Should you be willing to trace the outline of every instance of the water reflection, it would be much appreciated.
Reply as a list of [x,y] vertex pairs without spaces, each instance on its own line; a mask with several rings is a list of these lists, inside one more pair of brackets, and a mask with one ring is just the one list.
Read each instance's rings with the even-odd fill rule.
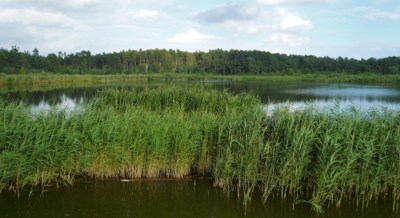
[[334,84],[330,85],[318,85],[318,86],[305,89],[289,90],[285,93],[304,96],[314,96],[318,99],[322,99],[327,101],[333,98],[340,99],[341,101],[358,103],[368,102],[399,102],[400,98],[400,91],[392,88],[388,88],[380,86],[372,86],[368,85],[360,86],[362,85]]
[[36,192],[28,199],[29,192],[24,192],[20,199],[8,192],[3,193],[0,197],[0,209],[2,217],[124,217],[223,217],[233,218],[238,217],[289,217],[308,218],[327,217],[331,218],[342,217],[364,217],[368,218],[383,217],[396,217],[391,208],[391,202],[387,200],[379,201],[366,208],[357,207],[353,204],[342,203],[340,208],[333,207],[325,209],[325,214],[320,216],[311,211],[310,205],[306,203],[296,204],[294,208],[291,199],[270,199],[264,204],[261,199],[261,193],[256,191],[246,209],[242,200],[235,191],[230,194],[224,193],[221,189],[215,188],[210,180],[196,179],[197,180],[173,181],[141,182],[126,183],[115,181],[102,181],[86,183],[82,182],[76,184],[72,187],[59,189],[52,189],[42,194]]
[[[400,91],[387,88],[380,86],[360,85],[338,84],[332,84],[330,85],[318,85],[314,87],[306,89],[301,89],[295,90],[294,94],[308,94],[318,96],[323,96],[346,97],[356,97],[354,98],[363,97],[371,97],[375,98],[384,97],[400,97]],[[288,91],[289,94],[292,91]]]
[[4,98],[14,101],[20,101],[22,104],[36,106],[40,105],[44,103],[50,105],[59,105],[65,103],[65,101],[72,101],[78,104],[85,102],[83,101],[93,97],[97,90],[98,89],[86,88],[78,88],[74,89],[59,89],[47,91],[34,91],[30,92],[28,91],[14,92],[10,92],[3,94]]
[[[171,84],[182,86],[200,85],[219,90],[227,89],[234,93],[251,92],[257,95],[263,103],[273,102],[276,103],[291,102],[296,105],[314,104],[319,107],[330,107],[334,102],[339,101],[341,108],[346,108],[353,106],[360,108],[364,110],[368,110],[373,107],[379,108],[400,109],[400,85],[394,85],[390,86],[378,85],[336,84],[300,83],[301,82],[281,83],[262,81],[242,81],[238,82],[232,81],[226,81],[190,82],[179,81]],[[53,105],[60,109],[72,110],[91,99],[98,91],[111,86],[107,85],[102,86],[74,88],[68,88],[46,91],[19,91],[9,92],[1,95],[7,99],[13,101],[19,101],[25,105],[31,105],[34,112],[42,110],[48,110]],[[170,85],[171,82],[162,83],[158,82],[154,83],[116,86],[120,88],[130,88],[139,86],[152,87]]]
[[76,109],[85,102],[83,97],[74,98],[76,99],[70,97],[65,94],[61,94],[61,96],[57,96],[57,98],[55,101],[49,100],[44,99],[46,98],[42,98],[39,103],[34,104],[32,103],[26,103],[26,101],[22,101],[23,104],[32,106],[31,107],[31,112],[35,113],[39,113],[44,111],[48,111],[53,107],[57,109],[58,110],[62,110],[66,112],[68,114]]
[[341,103],[339,105],[341,109],[345,109],[351,107],[359,108],[363,110],[369,110],[373,108],[385,108],[398,110],[400,107],[400,86],[367,85],[345,84],[328,84],[306,83],[275,83],[259,81],[251,81],[249,82],[234,82],[217,85],[215,87],[219,89],[228,89],[238,93],[245,91],[252,92],[258,95],[263,103],[273,102],[274,103],[292,103],[294,107],[304,107],[310,104],[314,105],[320,108],[325,108],[335,106],[337,101]]

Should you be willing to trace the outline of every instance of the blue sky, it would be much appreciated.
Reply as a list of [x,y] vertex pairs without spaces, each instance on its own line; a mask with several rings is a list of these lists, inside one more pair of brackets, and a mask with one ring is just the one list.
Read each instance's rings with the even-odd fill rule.
[[361,58],[395,56],[400,56],[400,1],[396,0],[257,0],[228,1],[224,0],[213,1],[209,0],[195,1],[172,0],[78,0],[56,1],[50,0],[0,0],[0,47],[9,49],[15,44],[22,50],[31,51],[37,47],[41,54],[62,51],[69,53],[88,49],[94,53],[118,51],[132,49],[148,49],[155,48],[178,49],[192,51],[221,48],[226,49],[261,50],[275,53],[302,54],[321,56]]

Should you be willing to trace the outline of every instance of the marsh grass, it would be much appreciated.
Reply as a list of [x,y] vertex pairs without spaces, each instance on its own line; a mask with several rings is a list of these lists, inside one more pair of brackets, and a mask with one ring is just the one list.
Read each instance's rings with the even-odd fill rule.
[[394,209],[398,208],[399,192],[399,178],[400,116],[398,112],[386,110],[382,111],[374,110],[367,112],[361,112],[352,108],[342,112],[338,107],[332,109],[330,113],[321,113],[317,108],[309,107],[304,110],[292,112],[289,104],[276,109],[273,114],[267,121],[265,152],[262,159],[263,167],[263,175],[260,179],[265,199],[272,195],[277,194],[284,198],[288,195],[294,196],[294,201],[301,200],[302,196],[310,196],[310,203],[317,212],[320,205],[339,206],[343,201],[352,202],[363,207],[367,206],[381,198],[392,198]]
[[343,201],[365,207],[383,198],[392,199],[394,211],[398,209],[400,196],[400,113],[391,110],[361,112],[353,108],[345,111],[334,108],[328,113],[323,113],[314,107],[310,106],[301,110],[291,110],[290,105],[276,106],[272,112],[266,112],[257,98],[248,94],[233,95],[226,91],[220,92],[198,87],[161,87],[155,88],[136,88],[132,90],[109,89],[99,92],[93,101],[82,106],[82,110],[68,113],[54,109],[46,113],[32,114],[25,106],[0,100],[0,190],[11,190],[19,194],[26,187],[43,187],[49,184],[72,184],[77,176],[89,176],[100,179],[107,178],[182,178],[189,175],[212,175],[215,184],[228,192],[234,190],[243,197],[246,206],[254,190],[262,190],[265,200],[273,196],[291,200],[295,204],[307,202],[319,213],[324,206],[339,206]]
[[[18,191],[27,185],[44,185],[50,183],[72,183],[75,175],[89,175],[98,178],[128,178],[183,177],[193,173],[203,175],[221,171],[220,166],[213,167],[218,162],[217,157],[222,158],[228,144],[236,147],[251,143],[261,144],[262,136],[260,126],[263,122],[263,113],[258,99],[246,94],[235,96],[227,92],[208,91],[202,88],[181,88],[174,87],[149,90],[107,90],[99,93],[94,101],[82,107],[82,111],[67,114],[54,109],[44,114],[30,114],[28,109],[16,104],[1,102],[0,112],[1,118],[0,187]],[[253,137],[254,132],[259,132],[259,141],[249,141],[249,137]]]

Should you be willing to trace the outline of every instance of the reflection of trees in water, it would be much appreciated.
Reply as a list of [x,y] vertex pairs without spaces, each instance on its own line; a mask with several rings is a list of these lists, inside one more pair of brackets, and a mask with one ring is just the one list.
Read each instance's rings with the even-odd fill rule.
[[60,104],[67,99],[74,101],[75,103],[79,103],[82,101],[86,101],[94,96],[98,89],[92,88],[82,88],[80,89],[63,89],[48,91],[21,92],[17,92],[7,93],[6,98],[11,101],[17,102],[21,102],[26,105],[30,105],[35,106],[41,103],[47,103],[50,105],[56,105]]
[[[222,190],[214,187],[211,180],[195,179],[197,180],[163,181],[125,182],[111,181],[90,181],[77,183],[72,187],[59,190],[55,190],[50,187],[45,193],[32,195],[31,197],[23,196],[19,199],[18,205],[14,203],[7,198],[0,196],[0,202],[5,201],[0,206],[2,213],[13,217],[17,217],[18,206],[30,209],[26,216],[34,214],[51,214],[54,216],[64,217],[66,213],[71,217],[89,216],[94,217],[214,217],[263,217],[266,215],[271,215],[271,217],[293,217],[294,212],[291,208],[287,209],[286,205],[281,203],[283,201],[276,201],[269,203],[268,211],[263,203],[260,192],[258,192],[252,196],[251,203],[246,207],[241,203],[244,201],[235,194],[229,195]],[[311,212],[303,215],[305,217],[310,217]],[[271,209],[269,205],[273,205]],[[308,207],[306,211],[310,211]]]
[[[252,81],[246,81],[230,82],[216,81],[214,82],[179,82],[173,83],[174,85],[185,86],[200,85],[209,87],[214,89],[221,90],[227,89],[231,92],[236,93],[247,92],[251,92],[259,96],[263,103],[274,102],[284,102],[288,101],[297,102],[332,102],[338,99],[342,102],[352,102],[356,103],[360,102],[375,103],[400,103],[400,95],[394,94],[390,95],[390,90],[396,91],[400,92],[399,87],[388,87],[389,96],[384,94],[380,95],[374,94],[373,88],[370,95],[366,92],[370,91],[365,86],[361,86],[364,93],[358,93],[353,91],[351,95],[345,92],[329,93],[330,89],[342,90],[347,87],[353,87],[350,85],[339,85],[330,87],[328,84],[303,83]],[[137,84],[124,85],[102,86],[92,87],[70,88],[60,89],[48,91],[31,91],[11,92],[1,96],[11,101],[18,102],[22,101],[22,104],[36,106],[40,104],[46,103],[50,105],[58,105],[67,99],[79,104],[92,98],[100,90],[111,87],[116,88],[130,89],[134,88],[153,88],[161,86],[170,85],[169,83],[159,83]],[[318,90],[323,90],[323,93],[319,93]],[[325,92],[330,94],[324,96]],[[379,90],[379,87],[375,87],[375,89]]]
[[[0,209],[6,217],[30,216],[34,215],[38,217],[44,214],[50,214],[56,217],[62,217],[66,216],[75,217],[87,216],[92,217],[219,217],[320,217],[311,208],[309,204],[297,204],[294,208],[290,199],[269,198],[264,204],[261,191],[255,191],[252,195],[251,201],[246,207],[242,204],[243,199],[234,192],[229,194],[213,186],[210,180],[195,179],[197,180],[165,181],[122,182],[114,181],[94,181],[78,182],[71,187],[59,189],[48,187],[44,193],[38,192],[28,197],[28,192],[22,192],[23,196],[18,199],[18,204],[14,203],[12,196],[7,192],[0,195]],[[334,207],[324,208],[328,217],[394,217],[391,205],[390,199],[386,198],[360,210],[354,209],[354,203],[342,202],[340,208]],[[19,208],[29,208],[22,210]]]
[[[390,103],[400,103],[400,95],[392,94],[394,95],[375,95],[371,89],[371,94],[365,93],[361,94],[356,92],[351,94],[342,93],[326,95],[322,94],[309,92],[303,92],[300,90],[309,90],[315,88],[321,88],[321,90],[327,90],[329,89],[326,84],[321,85],[315,84],[310,84],[288,83],[257,81],[250,81],[248,82],[236,82],[216,83],[212,85],[217,89],[222,90],[227,89],[234,93],[240,93],[245,91],[254,93],[259,96],[263,103],[274,102],[284,102],[288,101],[301,102],[301,101],[305,102],[320,101],[331,102],[337,99],[343,102],[367,102],[371,103],[375,102]],[[395,87],[392,87],[395,93],[397,91]],[[336,89],[340,90],[340,86]],[[363,91],[369,91],[368,89]]]
[[[132,86],[122,85],[116,85],[114,86],[86,87],[76,88],[72,88],[58,89],[47,91],[24,91],[10,92],[6,94],[0,95],[8,101],[15,102],[21,102],[25,105],[39,106],[39,104],[58,105],[68,100],[75,102],[77,104],[84,102],[86,102],[91,99],[101,90],[108,88],[128,89],[132,89]],[[142,86],[134,86],[137,87],[144,87]]]

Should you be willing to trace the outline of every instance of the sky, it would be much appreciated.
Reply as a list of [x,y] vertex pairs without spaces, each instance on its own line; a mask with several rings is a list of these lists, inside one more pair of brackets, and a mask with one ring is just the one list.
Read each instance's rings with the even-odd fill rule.
[[31,52],[36,47],[42,55],[60,52],[73,53],[88,49],[93,53],[111,52],[132,49],[178,49],[186,51],[206,51],[219,48],[226,50],[234,49],[267,51],[277,53],[356,58],[357,59],[375,57],[400,56],[400,0],[394,0],[215,0],[200,0],[196,1],[178,0],[68,0],[64,1],[46,0],[0,0],[0,47],[8,49],[15,45],[23,51]]

